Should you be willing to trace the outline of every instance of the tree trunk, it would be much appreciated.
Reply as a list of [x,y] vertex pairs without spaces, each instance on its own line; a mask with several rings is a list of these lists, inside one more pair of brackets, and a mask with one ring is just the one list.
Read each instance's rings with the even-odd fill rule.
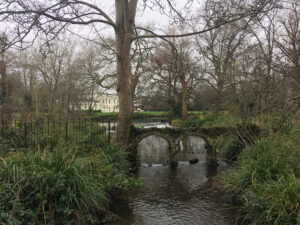
[[1,80],[0,78],[1,88],[1,95],[0,100],[1,98],[0,106],[1,104],[4,109],[6,102],[6,68],[4,56],[4,52],[2,53],[1,54],[0,70]]
[[116,22],[117,26],[115,29],[116,49],[117,57],[117,90],[119,101],[119,110],[117,128],[113,140],[115,143],[122,144],[127,144],[129,138],[131,126],[132,116],[132,103],[130,82],[131,72],[131,64],[130,51],[132,39],[134,23],[135,15],[136,14],[137,0],[115,0],[116,12]]
[[132,112],[131,90],[130,87],[131,66],[130,53],[130,42],[129,33],[125,34],[121,31],[116,33],[116,39],[117,59],[118,57],[117,64],[117,89],[119,101],[119,110],[117,127],[116,132],[114,138],[114,142],[122,144],[126,144],[128,140],[130,132]]
[[215,105],[213,109],[213,114],[217,116],[218,116],[220,112],[221,98],[222,98],[221,95],[221,91],[219,90],[217,90],[216,97]]
[[132,79],[131,80],[130,87],[131,85],[131,97],[132,105],[134,108],[134,99],[136,88],[139,82],[139,76],[137,76]]
[[186,87],[185,76],[184,76],[180,79],[182,88],[181,92],[182,98],[182,120],[185,120],[187,117],[188,112],[186,111],[188,111],[187,108],[188,108],[187,105],[187,94]]

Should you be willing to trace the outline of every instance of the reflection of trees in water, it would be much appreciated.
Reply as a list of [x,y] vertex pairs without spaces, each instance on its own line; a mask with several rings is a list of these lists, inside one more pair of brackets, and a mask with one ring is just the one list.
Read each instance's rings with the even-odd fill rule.
[[163,138],[159,136],[153,135],[151,135],[141,140],[138,146],[139,157],[141,162],[144,163],[152,164],[159,163],[166,163],[169,159],[169,150],[168,142]]
[[192,159],[197,158],[202,162],[206,161],[206,153],[205,142],[203,138],[196,136],[183,136],[179,142],[178,142],[176,147],[177,147],[176,151],[178,151],[176,158],[180,161],[188,161]]
[[203,138],[196,136],[185,136],[179,141],[178,146],[179,152],[194,154],[196,153],[199,154],[205,154],[206,152],[205,146],[205,142]]
[[218,167],[216,166],[206,166],[206,176],[208,179],[206,183],[206,185],[209,189],[210,188],[213,186],[214,178],[218,173]]
[[187,183],[187,179],[180,179],[180,176],[178,176],[178,168],[172,168],[168,166],[164,166],[162,167],[154,167],[140,168],[139,176],[145,178],[145,183],[141,190],[142,191],[141,195],[151,201],[160,201],[176,199],[188,200],[193,197],[189,195],[190,189]]
[[[188,199],[194,196],[190,193],[197,190],[206,182],[205,178],[214,177],[217,173],[217,168],[204,166],[203,163],[205,161],[206,157],[205,141],[201,138],[196,136],[185,136],[180,140],[178,148],[182,149],[177,156],[179,160],[188,162],[189,159],[194,158],[199,158],[203,162],[195,165],[184,164],[186,165],[180,165],[176,168],[169,168],[169,166],[140,168],[139,176],[146,178],[144,187],[143,187],[142,191],[144,195],[149,195],[149,199],[154,198],[154,199],[163,198],[161,199],[177,197],[178,198]],[[151,135],[141,141],[138,149],[141,162],[151,164],[166,162],[169,158],[168,142],[161,137],[155,135]],[[210,179],[208,179],[209,183]]]
[[[197,208],[199,200],[199,206],[202,210],[202,204],[207,208],[207,202],[201,202],[204,195],[206,200],[207,194],[213,185],[213,180],[218,172],[218,166],[206,166],[205,162],[206,156],[210,156],[210,151],[206,152],[204,139],[196,136],[182,138],[181,143],[178,143],[178,147],[183,146],[177,156],[181,159],[197,158],[202,159],[203,155],[203,161],[191,166],[186,160],[174,168],[167,166],[140,167],[138,171],[138,176],[145,179],[144,184],[140,189],[131,195],[131,200],[125,201],[125,207],[121,208],[117,210],[123,218],[127,218],[129,221],[133,221],[140,223],[143,218],[143,212],[150,213],[160,216],[156,211],[162,209],[167,211],[170,210],[176,215],[177,205],[186,206],[188,210]],[[168,142],[161,137],[153,135],[142,140],[139,144],[139,154],[141,162],[152,164],[160,162],[156,161],[169,159]],[[197,206],[193,205],[196,198]],[[126,224],[121,220],[120,225]],[[137,219],[136,215],[140,215]],[[156,221],[156,217],[153,221]]]

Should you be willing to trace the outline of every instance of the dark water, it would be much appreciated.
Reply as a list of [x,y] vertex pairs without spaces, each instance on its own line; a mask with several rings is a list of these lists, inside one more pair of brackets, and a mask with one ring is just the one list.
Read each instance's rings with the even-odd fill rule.
[[[114,212],[123,219],[115,224],[148,225],[229,225],[234,224],[230,213],[226,211],[220,202],[218,196],[208,195],[212,179],[216,175],[227,168],[226,163],[219,161],[219,167],[210,167],[206,166],[206,152],[203,139],[193,136],[182,141],[178,146],[180,152],[177,156],[179,163],[176,169],[165,165],[169,159],[167,142],[160,137],[152,135],[142,140],[139,145],[139,155],[142,165],[138,171],[138,176],[144,179],[144,185],[137,191],[129,196],[129,200],[117,203],[114,208]],[[199,158],[199,162],[193,165],[189,163],[189,159]]]

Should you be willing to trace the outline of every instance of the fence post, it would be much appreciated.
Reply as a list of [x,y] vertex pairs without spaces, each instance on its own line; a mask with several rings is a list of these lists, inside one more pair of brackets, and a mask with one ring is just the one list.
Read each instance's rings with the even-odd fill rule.
[[4,127],[3,120],[1,120],[1,125],[2,137],[4,136]]
[[26,122],[24,124],[24,142],[26,148],[27,146],[27,135]]
[[90,129],[91,138],[91,142],[93,142],[93,134],[92,127],[93,129],[92,119],[90,119],[91,131]]
[[55,141],[56,141],[55,128],[56,130],[55,123],[55,119],[54,117],[53,126],[53,136]]
[[66,140],[68,140],[68,119],[65,124],[65,130]]
[[110,131],[111,127],[110,124],[111,126],[110,121],[108,121],[108,137],[109,143],[111,138],[110,135]]
[[50,130],[49,117],[48,120],[48,137],[50,134]]
[[75,128],[74,121],[74,117],[72,120],[72,137],[74,141],[76,138]]
[[79,130],[78,128],[79,134],[79,140],[81,137],[81,119],[79,117],[79,122],[78,126],[79,124]]

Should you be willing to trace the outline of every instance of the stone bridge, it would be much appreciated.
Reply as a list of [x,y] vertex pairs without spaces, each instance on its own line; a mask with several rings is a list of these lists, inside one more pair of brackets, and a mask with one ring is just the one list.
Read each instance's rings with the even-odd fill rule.
[[[204,139],[207,152],[207,165],[217,165],[217,155],[215,146],[215,142],[218,137],[225,134],[234,134],[239,136],[245,133],[245,127],[236,127],[238,128],[230,127],[214,127],[212,128],[133,128],[131,131],[130,140],[130,144],[129,149],[133,160],[137,160],[138,152],[137,148],[140,141],[149,136],[154,135],[159,136],[163,138],[167,141],[169,147],[170,159],[170,165],[177,165],[177,161],[175,157],[179,150],[178,145],[180,141],[189,136],[197,136]],[[252,131],[254,127],[250,127]]]

